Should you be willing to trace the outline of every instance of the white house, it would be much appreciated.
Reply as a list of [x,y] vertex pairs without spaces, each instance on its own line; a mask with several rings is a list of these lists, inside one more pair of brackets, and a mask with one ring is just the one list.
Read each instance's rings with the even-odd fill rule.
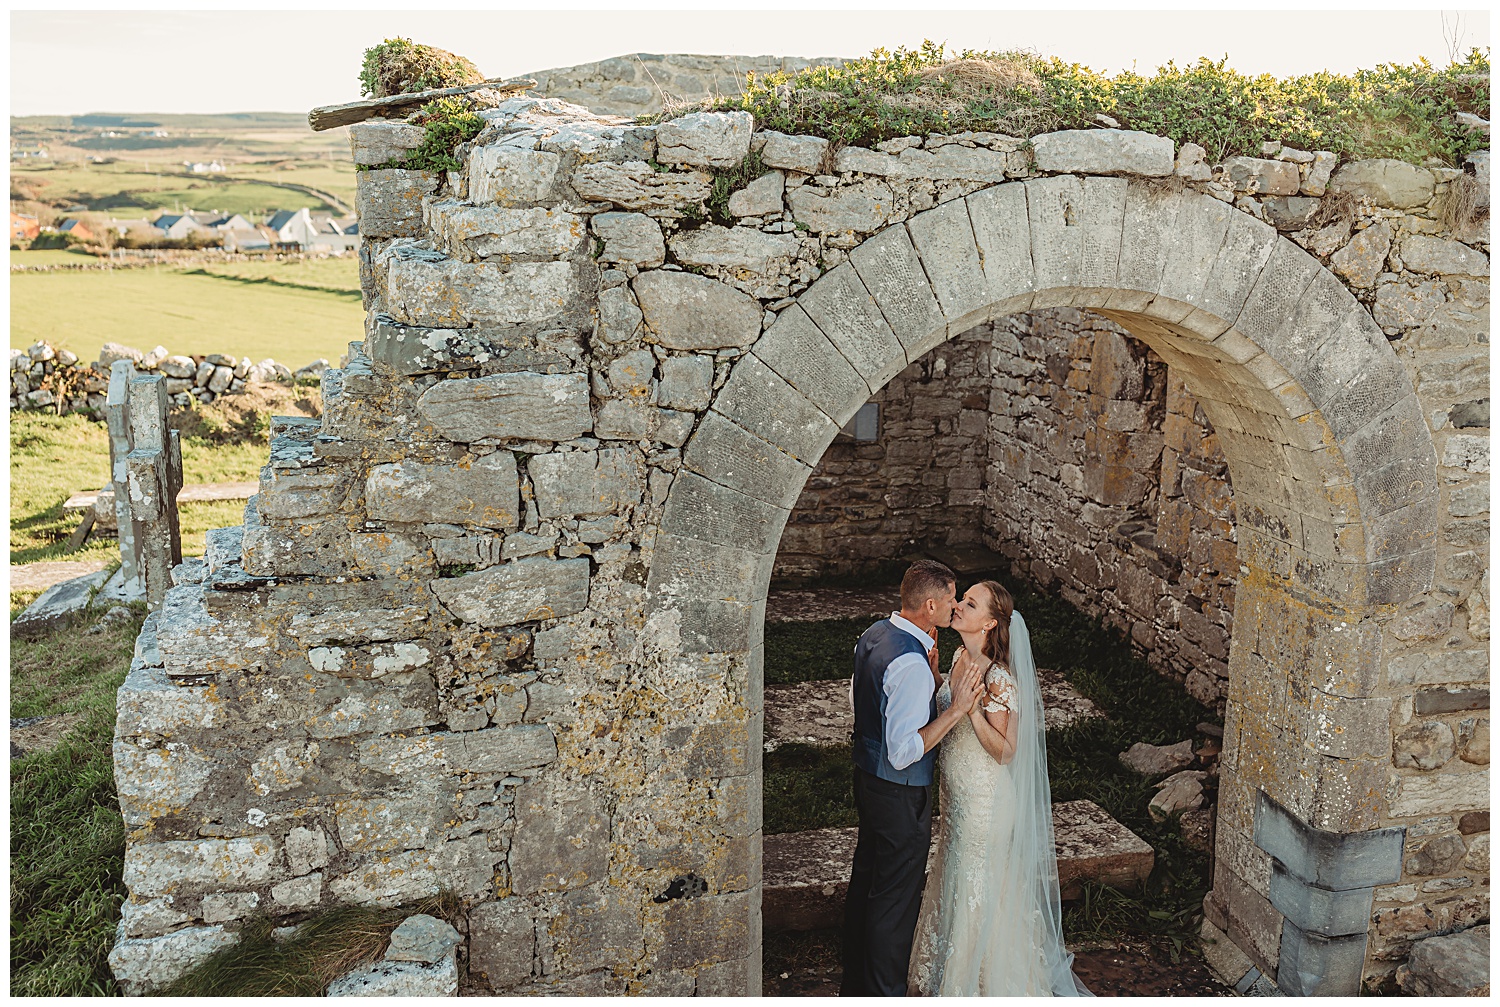
[[311,216],[309,209],[305,207],[295,211],[284,210],[275,212],[267,222],[267,226],[276,233],[279,241],[285,243],[294,243],[305,248],[314,244],[318,236],[318,229]]

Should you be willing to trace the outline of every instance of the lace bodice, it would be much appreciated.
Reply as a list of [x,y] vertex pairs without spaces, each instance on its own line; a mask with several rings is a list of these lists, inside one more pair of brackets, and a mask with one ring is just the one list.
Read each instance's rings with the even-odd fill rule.
[[[1016,683],[1012,674],[1006,666],[998,662],[991,662],[985,674],[986,695],[980,701],[981,709],[992,714],[1013,710],[1015,706]],[[957,666],[959,658],[964,652],[960,649],[954,653],[950,668],[949,679]],[[948,702],[943,704],[945,709],[951,701],[951,689],[948,693]]]

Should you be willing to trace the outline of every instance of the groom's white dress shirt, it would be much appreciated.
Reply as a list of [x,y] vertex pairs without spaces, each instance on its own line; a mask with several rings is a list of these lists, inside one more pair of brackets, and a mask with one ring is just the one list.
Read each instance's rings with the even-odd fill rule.
[[[909,653],[899,656],[888,665],[884,679],[884,690],[886,697],[885,744],[888,760],[895,769],[902,770],[917,762],[925,753],[925,745],[918,731],[928,723],[935,682],[926,655],[935,645],[935,640],[898,613],[894,611],[889,618],[892,623],[918,640],[923,646],[923,655]],[[853,677],[850,679],[850,704],[853,709]]]

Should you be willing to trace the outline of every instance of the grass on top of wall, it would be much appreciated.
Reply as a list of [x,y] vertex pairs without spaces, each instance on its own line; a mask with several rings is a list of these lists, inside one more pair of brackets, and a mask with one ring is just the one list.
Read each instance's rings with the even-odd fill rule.
[[[701,107],[752,112],[758,129],[826,137],[838,145],[867,146],[901,136],[987,131],[1025,138],[1060,129],[1098,128],[1097,114],[1112,117],[1123,127],[1201,144],[1215,163],[1231,155],[1259,155],[1262,142],[1276,140],[1300,149],[1333,151],[1345,159],[1389,157],[1419,163],[1430,156],[1458,166],[1469,152],[1488,146],[1488,137],[1455,121],[1460,110],[1489,117],[1489,56],[1477,49],[1442,69],[1424,61],[1409,65],[1383,65],[1346,75],[1323,72],[1286,78],[1244,75],[1206,56],[1183,68],[1170,63],[1148,76],[1128,70],[1109,77],[1082,65],[1027,52],[949,51],[929,41],[914,49],[874,50],[869,57],[850,60],[840,67],[818,67],[748,78],[743,94],[712,99]],[[663,120],[695,109],[678,104],[651,119]]]

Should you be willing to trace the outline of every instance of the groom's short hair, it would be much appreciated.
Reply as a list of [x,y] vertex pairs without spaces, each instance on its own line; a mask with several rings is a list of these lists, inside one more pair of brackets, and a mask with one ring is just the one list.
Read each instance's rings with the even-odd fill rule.
[[956,585],[956,577],[952,570],[940,562],[924,559],[911,564],[903,577],[900,594],[902,609],[910,611],[917,609],[928,599],[946,592],[951,595]]

